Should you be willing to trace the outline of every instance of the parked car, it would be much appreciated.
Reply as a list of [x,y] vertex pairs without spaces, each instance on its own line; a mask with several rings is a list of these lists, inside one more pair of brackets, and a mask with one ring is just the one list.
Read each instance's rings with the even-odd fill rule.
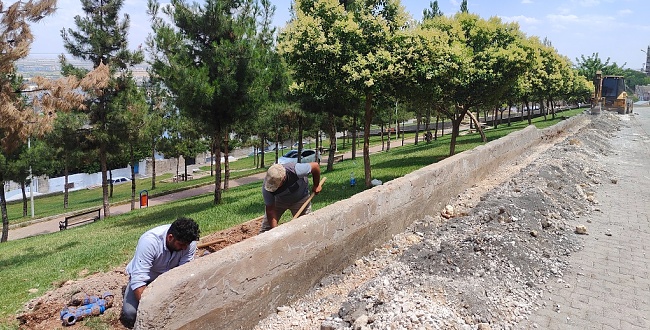
[[[311,141],[304,140],[303,143],[303,148],[306,147],[310,146],[311,142]],[[295,142],[292,146],[292,149],[298,149],[299,147],[299,142]]]
[[[274,145],[270,145],[272,146],[269,146],[265,152],[275,152],[276,148],[276,146]],[[287,148],[287,147],[283,145],[279,145],[278,148],[281,150],[283,150]]]
[[[266,153],[275,152],[276,148],[275,149],[275,145],[270,145],[272,146],[268,146],[264,149],[264,153]],[[278,149],[283,150],[287,148],[286,146],[282,145],[280,145]],[[252,156],[256,154],[252,151],[248,154],[248,156]],[[258,149],[257,150],[257,154],[262,154],[262,150]]]
[[131,179],[124,177],[116,177],[112,179],[112,184],[118,184],[126,182],[130,182],[131,180]]
[[[320,158],[319,153],[315,150],[311,149],[307,149],[302,151],[301,158],[301,163],[319,162]],[[298,156],[298,150],[291,150],[278,159],[278,164],[292,163],[296,163]]]

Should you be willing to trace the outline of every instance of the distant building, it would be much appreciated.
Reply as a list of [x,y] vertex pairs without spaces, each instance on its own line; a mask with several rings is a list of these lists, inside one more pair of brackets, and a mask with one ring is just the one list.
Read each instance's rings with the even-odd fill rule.
[[635,93],[639,98],[640,101],[649,101],[650,99],[650,85],[646,85],[642,86],[638,85],[635,88]]

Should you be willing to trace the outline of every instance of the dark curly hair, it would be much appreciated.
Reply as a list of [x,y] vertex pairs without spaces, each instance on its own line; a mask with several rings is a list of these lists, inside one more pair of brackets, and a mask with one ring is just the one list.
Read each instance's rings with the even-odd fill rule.
[[173,235],[174,238],[183,242],[189,243],[199,240],[200,230],[198,225],[193,219],[184,217],[180,217],[173,222],[168,230],[168,233]]

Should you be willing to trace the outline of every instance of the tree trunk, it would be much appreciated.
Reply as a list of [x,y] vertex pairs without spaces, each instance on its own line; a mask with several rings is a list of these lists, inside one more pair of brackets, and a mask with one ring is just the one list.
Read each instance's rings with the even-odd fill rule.
[[109,181],[108,179],[109,185],[109,198],[112,198],[113,196],[113,184],[112,175],[112,171],[110,171],[108,172],[109,176]]
[[467,113],[470,117],[471,121],[474,122],[475,126],[477,130],[481,136],[482,140],[484,143],[488,141],[487,140],[483,130],[481,126],[476,117],[469,111]]
[[100,152],[99,152],[102,175],[102,183],[103,205],[104,217],[106,218],[110,217],[110,208],[108,190],[108,179],[107,177],[108,173],[107,164],[106,147],[103,141],[100,145]]
[[550,102],[551,115],[551,119],[555,119],[556,115],[555,110],[555,105],[553,99],[551,99]]
[[130,171],[131,173],[131,210],[135,210],[135,206],[136,186],[135,175],[135,168],[134,170],[135,163],[135,159],[133,147],[133,144],[130,144],[130,151],[131,167]]
[[469,111],[464,107],[456,106],[456,113],[451,121],[452,121],[452,134],[450,144],[450,156],[453,156],[455,153],[455,147],[457,139],[459,135],[460,129],[461,124],[464,117]]
[[184,164],[184,176],[183,180],[185,183],[188,179],[188,175],[187,168],[188,167],[186,159],[189,157],[185,155],[181,155],[183,156]]
[[430,125],[431,109],[427,108],[426,112],[425,125],[425,132],[430,132]]
[[[0,209],[2,217],[2,234],[0,240],[0,242],[7,242],[8,238],[8,234],[9,226],[8,216],[6,204],[6,199],[5,195],[4,186],[3,189],[0,189]],[[0,182],[4,183],[4,180],[0,180]]]
[[[214,197],[213,204],[216,205],[220,203],[222,194],[221,183],[221,161],[220,163],[221,155],[221,148],[217,146],[216,151],[215,158],[219,160],[215,162],[215,180]],[[217,129],[214,134],[215,144],[218,146],[221,146],[221,133],[220,129]]]
[[508,103],[508,119],[507,126],[510,127],[511,125],[511,112],[512,104]]
[[337,147],[336,134],[336,128],[335,124],[334,115],[330,113],[329,115],[328,113],[329,127],[329,135],[330,143],[328,155],[327,170],[329,171],[333,170],[334,155]]
[[68,167],[69,167],[68,161],[68,157],[66,156],[64,160],[64,201],[63,205],[64,209],[67,209],[69,200],[69,171]]
[[371,179],[372,181],[371,172],[369,152],[369,144],[370,128],[372,120],[373,115],[372,106],[373,95],[369,93],[366,93],[365,107],[364,130],[364,144],[363,148],[364,168],[365,185],[367,189],[368,188],[372,187]]
[[262,136],[261,134],[262,138],[260,140],[260,150],[258,151],[260,155],[260,168],[265,168],[265,153],[264,146],[266,142],[266,137],[263,133]]
[[303,134],[302,117],[298,117],[298,155],[297,162],[300,163],[302,158],[302,152],[304,147],[303,144]]
[[[27,217],[28,213],[27,212],[27,198],[26,193],[25,182],[23,181],[20,182],[21,187],[23,206],[23,217]],[[31,192],[32,194],[34,193],[32,192]]]
[[[434,130],[434,140],[437,140],[438,138],[438,128],[440,120],[440,116],[439,112],[436,116],[436,122]],[[443,133],[444,131],[444,118],[443,120]]]
[[[214,145],[214,141],[211,141],[210,146],[210,176],[211,178],[214,174],[214,165],[215,161],[214,154],[214,150],[215,146]],[[254,148],[253,153],[254,166],[257,167],[256,159],[257,155],[255,152],[255,146]]]
[[275,131],[275,153],[274,151],[275,157],[275,161],[277,164],[279,157],[279,143],[280,135],[279,131],[280,131],[278,126],[276,124]]
[[[229,164],[229,137],[228,128],[225,135],[224,136],[224,185],[224,191],[228,189],[229,187],[229,180],[230,174],[229,169],[230,171]],[[219,164],[220,162],[220,157],[218,160]]]
[[[544,105],[544,109],[543,114],[544,116],[544,120],[547,120],[548,108],[548,100],[545,107]],[[544,103],[544,102],[542,99],[540,103],[540,109]]]
[[421,121],[421,116],[417,115],[416,118],[416,128],[414,144],[416,145],[418,144],[419,136],[420,127]]
[[390,120],[388,125],[387,132],[387,140],[386,151],[389,151],[391,146],[391,127]]
[[151,183],[151,190],[154,190],[156,187],[156,156],[155,158],[156,151],[155,144],[156,146],[155,139],[153,139],[152,144],[152,164]]
[[356,113],[353,117],[352,139],[352,143],[351,147],[352,151],[352,156],[351,156],[353,160],[356,159],[356,154],[357,146],[356,148],[357,140],[357,116]]
[[450,142],[450,151],[449,155],[452,156],[455,154],[455,147],[457,139],[459,135],[459,131],[461,122],[462,121],[462,117],[452,120],[452,134]]

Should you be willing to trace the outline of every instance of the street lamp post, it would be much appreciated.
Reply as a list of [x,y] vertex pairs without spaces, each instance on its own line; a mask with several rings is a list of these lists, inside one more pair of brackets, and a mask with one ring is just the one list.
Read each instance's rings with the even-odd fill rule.
[[647,51],[642,49],[641,50],[642,52],[646,54],[646,61],[644,65],[644,71],[647,76],[650,76],[650,46],[649,46]]

